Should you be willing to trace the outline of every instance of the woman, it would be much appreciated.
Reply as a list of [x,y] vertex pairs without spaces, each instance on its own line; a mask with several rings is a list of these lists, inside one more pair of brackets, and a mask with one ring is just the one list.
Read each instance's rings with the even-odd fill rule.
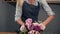
[[32,18],[33,22],[37,21],[38,19],[38,15],[41,5],[43,7],[46,12],[47,12],[48,16],[46,19],[47,20],[45,20],[41,23],[39,24],[35,23],[33,24],[37,25],[35,24],[40,25],[41,29],[44,30],[46,26],[46,25],[50,23],[54,17],[55,14],[51,9],[47,3],[46,0],[17,0],[16,8],[15,21],[20,25],[21,25],[22,30],[20,31],[24,31],[25,27],[24,23],[27,18]]

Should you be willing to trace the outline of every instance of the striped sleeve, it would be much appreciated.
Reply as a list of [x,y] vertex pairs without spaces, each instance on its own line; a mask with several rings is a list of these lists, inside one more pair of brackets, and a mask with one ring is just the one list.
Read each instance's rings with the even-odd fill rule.
[[48,15],[55,15],[55,14],[50,7],[46,1],[47,0],[40,0],[38,1],[42,4],[41,5],[45,11],[46,11]]

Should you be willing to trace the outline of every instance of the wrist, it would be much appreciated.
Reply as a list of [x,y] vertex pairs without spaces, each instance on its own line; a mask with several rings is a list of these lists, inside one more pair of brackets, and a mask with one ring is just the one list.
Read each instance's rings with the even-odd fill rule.
[[21,26],[25,24],[23,23],[22,23]]
[[41,23],[45,26],[46,26],[46,23],[45,22]]

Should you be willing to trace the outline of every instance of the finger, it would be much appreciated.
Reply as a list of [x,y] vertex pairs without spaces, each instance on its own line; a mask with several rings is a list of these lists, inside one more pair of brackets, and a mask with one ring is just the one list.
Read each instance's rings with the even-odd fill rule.
[[40,34],[40,32],[37,33]]
[[30,34],[29,31],[28,34]]
[[30,31],[27,33],[30,34]]
[[35,34],[35,30],[33,30],[33,34]]
[[32,31],[29,31],[28,34],[32,34]]
[[40,32],[36,31],[36,33],[34,34],[40,34]]

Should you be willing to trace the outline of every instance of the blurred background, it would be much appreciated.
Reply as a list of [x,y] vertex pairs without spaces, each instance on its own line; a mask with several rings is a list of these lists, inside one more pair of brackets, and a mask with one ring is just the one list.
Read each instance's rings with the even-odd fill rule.
[[[15,13],[16,4],[16,0],[0,0],[0,32],[15,32],[17,30],[18,26],[18,24],[14,21]],[[53,12],[55,12],[55,18],[51,23],[47,25],[47,27],[45,31],[49,32],[53,32],[55,34],[60,34],[60,0],[47,0],[48,3],[51,8],[52,8]],[[38,16],[39,20],[41,20],[42,21],[46,19],[48,15],[46,13],[43,9],[44,8],[40,7],[42,8],[39,13],[39,18]],[[48,10],[48,9],[47,8],[47,10]]]

